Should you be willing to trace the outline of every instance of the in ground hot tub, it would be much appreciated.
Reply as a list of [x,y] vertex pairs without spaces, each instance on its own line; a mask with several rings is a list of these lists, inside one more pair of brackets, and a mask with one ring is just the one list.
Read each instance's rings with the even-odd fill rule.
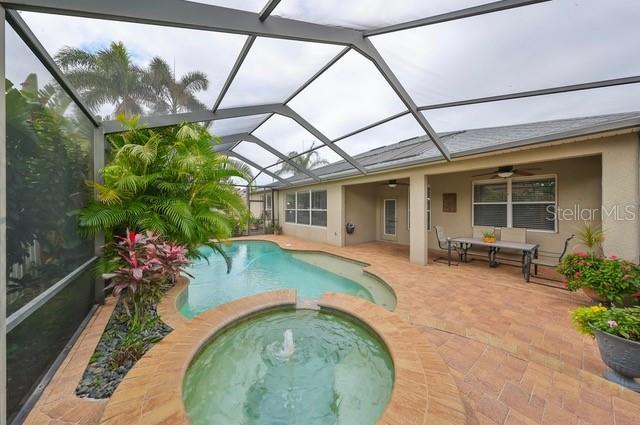
[[193,360],[183,381],[183,398],[187,414],[192,424],[277,425],[373,425],[382,414],[390,398],[394,379],[394,371],[391,357],[384,343],[369,328],[353,318],[329,311],[295,310],[280,310],[257,315],[229,327],[207,344]]

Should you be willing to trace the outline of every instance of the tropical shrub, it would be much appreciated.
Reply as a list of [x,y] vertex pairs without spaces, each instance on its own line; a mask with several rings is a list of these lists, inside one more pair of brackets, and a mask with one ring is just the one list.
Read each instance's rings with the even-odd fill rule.
[[575,291],[583,287],[591,288],[608,301],[615,303],[621,303],[625,297],[640,291],[640,267],[636,264],[614,257],[604,258],[584,252],[564,256],[558,270],[567,280],[568,290]]
[[574,310],[571,314],[572,321],[577,330],[586,335],[594,336],[594,329],[609,333],[629,340],[640,341],[640,307],[619,308],[613,307],[609,309],[602,306],[592,306],[590,307],[581,307]]
[[227,158],[215,152],[212,143],[213,138],[204,127],[196,124],[187,124],[161,129],[136,129],[137,118],[125,119],[122,115],[118,118],[129,130],[109,137],[113,160],[103,169],[104,183],[90,182],[95,191],[95,198],[79,213],[81,230],[89,236],[103,232],[108,240],[128,230],[139,232],[149,230],[178,245],[184,246],[192,258],[200,256],[198,247],[206,245],[225,255],[219,243],[232,235],[233,222],[246,220],[248,213],[244,200],[230,182],[233,177],[249,179],[245,171]]
[[131,231],[124,237],[118,237],[109,251],[116,254],[113,261],[117,267],[110,284],[113,296],[120,298],[129,316],[133,317],[135,322],[142,322],[149,306],[158,302],[168,283],[181,273],[185,273],[184,268],[189,262],[186,256],[187,252],[184,247],[166,242],[152,232],[138,233]]
[[577,234],[578,239],[581,245],[587,248],[587,252],[591,255],[599,255],[602,250],[602,244],[605,238],[604,232],[601,227],[588,222],[585,222],[582,228]]

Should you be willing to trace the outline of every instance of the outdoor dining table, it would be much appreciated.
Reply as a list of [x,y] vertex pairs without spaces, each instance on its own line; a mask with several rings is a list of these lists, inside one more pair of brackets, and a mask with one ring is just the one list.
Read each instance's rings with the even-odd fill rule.
[[473,246],[480,246],[489,248],[488,254],[490,267],[495,267],[499,264],[496,259],[497,252],[501,249],[508,249],[522,251],[522,272],[525,279],[528,283],[530,281],[532,260],[536,256],[539,245],[535,244],[506,241],[486,242],[479,238],[459,237],[447,239],[448,261],[448,265],[451,266],[451,258],[452,244],[456,243],[459,244],[463,252],[462,258],[465,263],[467,260],[467,251]]

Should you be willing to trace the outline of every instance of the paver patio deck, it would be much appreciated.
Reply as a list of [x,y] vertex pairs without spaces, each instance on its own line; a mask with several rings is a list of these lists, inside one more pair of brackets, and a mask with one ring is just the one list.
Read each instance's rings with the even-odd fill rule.
[[[524,282],[517,268],[503,266],[491,270],[483,261],[452,267],[437,262],[425,268],[409,263],[407,247],[378,242],[342,248],[283,236],[262,236],[255,238],[274,241],[286,249],[323,251],[368,263],[366,270],[382,278],[394,288],[398,298],[397,313],[434,345],[449,368],[463,397],[470,423],[481,425],[490,424],[598,425],[602,424],[623,425],[637,424],[640,416],[640,395],[608,382],[599,376],[604,368],[594,343],[590,338],[580,336],[571,326],[567,311],[589,301],[586,297],[561,290]],[[74,420],[68,411],[75,408],[78,419],[83,409],[67,401],[57,410],[66,412],[48,420],[40,416],[28,423],[96,423],[89,421]],[[179,326],[182,319],[174,310],[176,290],[160,307],[161,316],[171,324]],[[91,351],[97,342],[81,338],[76,351]],[[40,413],[42,404],[51,406],[49,388],[33,412]],[[53,380],[65,378],[65,369],[61,369]],[[94,334],[96,330],[93,324],[85,332]],[[69,420],[59,421],[64,416]]]

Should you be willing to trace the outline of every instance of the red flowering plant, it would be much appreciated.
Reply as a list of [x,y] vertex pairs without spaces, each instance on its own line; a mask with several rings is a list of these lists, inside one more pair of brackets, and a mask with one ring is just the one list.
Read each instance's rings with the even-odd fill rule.
[[148,304],[156,303],[164,291],[180,273],[186,273],[184,268],[189,262],[186,256],[188,251],[182,246],[166,242],[153,232],[137,233],[129,230],[126,237],[117,237],[112,248],[115,253],[116,262],[119,266],[115,271],[110,286],[113,296],[121,298],[127,311],[131,316],[131,308],[135,309],[135,315],[144,315],[144,310]]
[[612,303],[620,304],[627,296],[633,296],[640,291],[640,266],[613,256],[606,258],[583,252],[579,252],[565,257],[557,270],[567,279],[568,290],[575,291],[583,287],[587,287],[593,289],[602,297]]

